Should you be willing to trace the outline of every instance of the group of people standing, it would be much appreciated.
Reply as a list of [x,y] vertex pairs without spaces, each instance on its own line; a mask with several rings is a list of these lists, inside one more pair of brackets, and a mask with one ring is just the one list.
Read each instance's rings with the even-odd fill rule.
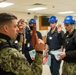
[[[74,21],[73,16],[66,16],[63,21],[65,29],[66,29],[66,33],[62,30],[62,26],[60,25],[57,26],[57,24],[58,20],[57,20],[56,16],[51,16],[48,21],[49,22],[50,30],[47,34],[46,41],[46,43],[43,42],[42,38],[42,34],[38,31],[36,29],[37,24],[35,19],[31,18],[29,22],[29,28],[26,27],[25,23],[21,23],[22,20],[21,19],[18,23],[16,20],[17,20],[17,17],[14,15],[6,13],[0,13],[0,73],[2,73],[2,75],[41,75],[42,73],[42,65],[43,57],[50,55],[51,57],[51,66],[49,66],[51,74],[54,75],[60,75],[59,68],[60,70],[60,65],[62,60],[64,61],[62,69],[62,75],[75,75],[76,73],[76,64],[75,66],[76,60],[76,31],[74,27],[75,23],[75,19]],[[61,53],[58,54],[58,57],[60,57],[60,60],[57,60],[53,54],[52,55],[51,51],[58,51],[56,50],[61,50]],[[35,59],[32,60],[29,53],[34,50],[35,52]],[[20,54],[18,50],[20,45],[22,45],[22,53],[24,54],[23,58]],[[15,38],[15,42],[16,43],[12,42]],[[43,53],[43,49],[44,51],[44,56]],[[34,38],[33,41],[32,40],[32,38]],[[21,37],[22,39],[22,40],[20,39]],[[31,42],[31,40],[32,41],[32,45]],[[18,43],[17,41],[18,39]]]
[[[50,70],[52,75],[60,75],[59,69],[60,69],[61,60],[63,60],[64,62],[63,61],[62,71],[62,75],[75,75],[76,73],[75,69],[76,71],[76,64],[75,66],[76,60],[76,31],[74,27],[76,26],[74,26],[75,24],[75,19],[74,21],[73,16],[67,16],[65,17],[63,22],[64,24],[65,30],[66,28],[66,33],[64,34],[63,30],[62,32],[62,27],[59,25],[57,28],[56,26],[58,19],[57,21],[56,16],[51,16],[49,19],[49,21],[51,29],[50,30],[47,34],[46,45],[46,47],[44,55],[45,57],[47,54],[51,56],[51,63]],[[60,60],[56,60],[55,56],[53,56],[55,55],[49,52],[54,51],[60,50],[58,49],[62,50],[62,52],[58,54],[58,56],[60,59]]]

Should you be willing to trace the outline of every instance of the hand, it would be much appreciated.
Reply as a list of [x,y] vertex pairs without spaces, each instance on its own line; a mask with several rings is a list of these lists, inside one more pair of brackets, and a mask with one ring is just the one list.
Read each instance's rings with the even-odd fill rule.
[[43,40],[39,39],[36,41],[38,41],[35,46],[35,48],[34,46],[35,50],[39,51],[43,51],[45,47],[45,42],[44,44]]
[[20,19],[18,22],[19,33],[23,33],[23,31],[26,26],[26,24],[23,19]]
[[66,54],[67,53],[63,52],[57,56],[59,56],[59,57],[63,59],[65,56],[66,58]]
[[62,28],[61,24],[58,24],[58,29],[57,30],[59,34],[62,30]]

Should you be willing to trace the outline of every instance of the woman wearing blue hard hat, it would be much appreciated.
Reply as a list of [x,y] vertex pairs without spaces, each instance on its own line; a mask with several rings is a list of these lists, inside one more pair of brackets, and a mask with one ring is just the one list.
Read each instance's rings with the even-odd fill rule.
[[[50,31],[47,33],[46,46],[44,55],[46,56],[47,52],[47,50],[49,50],[48,52],[48,56],[49,54],[51,57],[51,61],[50,65],[51,63],[50,70],[52,75],[60,75],[59,71],[60,67],[61,60],[56,60],[56,57],[55,59],[54,55],[51,54],[52,49],[54,51],[56,51],[62,48],[60,47],[63,46],[59,43],[58,36],[59,32],[63,37],[64,34],[65,33],[58,28],[57,28],[56,24],[57,26],[57,21],[58,21],[56,17],[57,16],[52,16],[48,19],[50,20],[48,21],[50,25]],[[60,31],[61,31],[61,32],[60,33]]]
[[61,37],[63,40],[64,52],[63,52],[60,54],[59,55],[64,61],[62,69],[62,75],[76,75],[76,30],[74,29],[75,21],[73,18],[73,16],[66,16],[63,22],[66,30],[66,32],[63,39],[62,37]]

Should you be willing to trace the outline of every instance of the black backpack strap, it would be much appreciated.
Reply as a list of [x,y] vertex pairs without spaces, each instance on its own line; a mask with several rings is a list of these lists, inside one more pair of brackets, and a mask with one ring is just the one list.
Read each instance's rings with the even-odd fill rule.
[[[0,52],[3,48],[10,47],[12,46],[7,42],[1,41],[0,39]],[[0,70],[0,74],[5,75],[17,75],[11,72],[8,72],[4,71],[1,67]]]
[[7,42],[5,42],[1,40],[0,41],[0,50],[4,49],[2,48],[10,47],[14,48],[18,50],[18,45],[12,42],[12,43],[5,41]]

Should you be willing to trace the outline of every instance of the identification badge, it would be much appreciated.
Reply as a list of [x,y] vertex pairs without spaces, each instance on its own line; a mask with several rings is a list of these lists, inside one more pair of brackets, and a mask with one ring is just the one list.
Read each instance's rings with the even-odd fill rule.
[[50,41],[52,38],[53,37],[49,37]]
[[30,43],[29,44],[28,42],[27,47],[30,47]]

